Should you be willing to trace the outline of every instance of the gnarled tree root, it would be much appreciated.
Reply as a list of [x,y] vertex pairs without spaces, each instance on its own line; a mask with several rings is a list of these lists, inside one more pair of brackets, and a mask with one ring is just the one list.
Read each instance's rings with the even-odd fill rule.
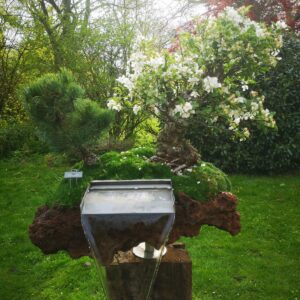
[[[78,257],[91,255],[81,224],[80,211],[80,207],[65,209],[57,207],[51,208],[44,206],[38,208],[33,222],[29,227],[29,235],[32,243],[38,247],[46,254],[56,253],[61,250],[67,251],[73,259]],[[184,193],[178,193],[176,203],[176,214],[175,223],[169,237],[168,244],[173,243],[182,236],[191,237],[199,235],[201,225],[210,225],[226,231],[235,236],[240,230],[240,214],[236,211],[237,199],[232,193],[224,192],[217,195],[213,200],[206,202],[195,201]],[[127,251],[141,242],[147,241],[153,245],[159,244],[160,234],[155,235],[148,227],[141,224],[137,224],[128,230],[128,227],[125,234],[121,231],[105,236],[109,240],[101,242],[103,254],[111,252],[106,258],[105,263],[109,263],[112,259],[113,255],[119,251]],[[107,248],[104,247],[107,243]]]

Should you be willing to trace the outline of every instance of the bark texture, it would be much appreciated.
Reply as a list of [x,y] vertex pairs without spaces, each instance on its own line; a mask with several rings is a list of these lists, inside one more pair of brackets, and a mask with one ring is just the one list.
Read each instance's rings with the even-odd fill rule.
[[[29,235],[32,242],[46,254],[55,253],[61,250],[67,251],[72,258],[78,258],[82,256],[90,255],[90,251],[82,229],[79,207],[71,209],[51,208],[44,206],[38,209],[33,222],[29,228]],[[232,193],[222,192],[214,199],[207,202],[202,202],[196,201],[183,193],[177,194],[175,223],[171,232],[168,243],[172,243],[177,240],[182,236],[191,237],[199,235],[201,225],[210,225],[226,231],[235,236],[240,230],[240,214],[236,211],[237,199]],[[111,252],[107,258],[107,263],[111,262],[113,255],[120,251],[127,251],[141,242],[148,241],[154,245],[161,243],[159,235],[155,234],[155,230],[150,232],[148,227],[141,224],[137,224],[125,233],[121,231],[110,232],[107,236],[108,240],[103,239],[102,244],[103,252]],[[157,224],[152,224],[153,228],[159,226],[160,219]]]
[[185,139],[185,128],[184,126],[174,122],[170,122],[165,125],[163,130],[159,133],[158,140],[158,147],[156,156],[151,159],[154,161],[167,163],[173,170],[176,170],[180,171],[182,169],[187,168],[195,164],[200,160],[200,156],[196,148],[193,147],[188,140]]
[[[137,300],[144,299],[144,295],[140,296],[140,293],[147,292],[150,280],[156,265],[156,260],[146,260],[138,258],[133,255],[132,251],[118,254],[110,266],[106,267],[106,271],[108,292],[111,300]],[[177,248],[172,245],[168,246],[166,255],[162,258],[149,300],[192,300],[192,263],[187,251],[181,248]],[[144,287],[146,291],[141,290]]]

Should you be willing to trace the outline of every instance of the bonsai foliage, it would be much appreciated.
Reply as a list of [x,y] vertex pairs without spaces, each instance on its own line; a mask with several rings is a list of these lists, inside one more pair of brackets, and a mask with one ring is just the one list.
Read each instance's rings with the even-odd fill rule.
[[87,163],[91,162],[92,154],[92,149],[102,133],[109,127],[112,119],[112,113],[99,107],[97,103],[87,99],[83,99],[84,91],[75,81],[72,75],[69,71],[63,70],[57,74],[49,74],[45,75],[30,85],[24,92],[25,100],[29,113],[31,117],[37,126],[42,136],[55,150],[64,152],[76,158],[81,158]]
[[276,65],[282,44],[281,29],[281,22],[271,28],[250,20],[244,11],[239,12],[230,7],[218,16],[195,22],[191,32],[183,32],[179,34],[177,42],[171,49],[160,52],[155,51],[149,44],[144,42],[138,51],[132,55],[128,67],[127,74],[117,80],[127,89],[127,96],[122,96],[123,91],[117,90],[115,96],[108,101],[108,108],[119,111],[125,106],[131,106],[135,114],[139,114],[143,110],[147,110],[160,119],[164,126],[158,138],[158,148],[157,155],[158,159],[165,161],[177,170],[193,165],[200,159],[197,152],[185,138],[186,130],[189,118],[197,113],[202,121],[213,127],[219,117],[227,121],[230,128],[241,141],[249,136],[248,128],[240,126],[242,120],[258,120],[263,126],[275,127],[272,115],[263,105],[264,99],[254,88],[257,76],[264,73]]

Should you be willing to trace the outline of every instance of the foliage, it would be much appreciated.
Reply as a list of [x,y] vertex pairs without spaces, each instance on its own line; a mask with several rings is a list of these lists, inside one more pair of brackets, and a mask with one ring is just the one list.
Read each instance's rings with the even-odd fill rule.
[[173,176],[172,178],[174,187],[176,193],[181,191],[192,197],[194,199],[210,199],[215,196],[218,192],[223,191],[231,191],[231,183],[228,178],[221,170],[217,168],[213,165],[209,163],[203,162],[193,168],[187,169],[182,176]]
[[8,124],[0,127],[0,158],[4,158],[10,154],[14,151],[20,149],[24,148],[23,147],[30,138],[31,132],[32,132],[31,128],[28,127],[30,126],[26,126],[19,124]]
[[71,73],[67,70],[63,70],[57,74],[47,74],[31,84],[24,92],[24,96],[29,113],[35,123],[43,136],[56,151],[65,151],[70,155],[84,159],[88,159],[92,149],[100,135],[108,128],[112,119],[112,114],[108,111],[100,108],[98,104],[88,99],[81,99],[84,95],[84,91],[75,81]]
[[151,117],[153,118],[149,118],[138,126],[136,129],[135,146],[149,146],[151,145],[152,147],[156,144],[157,140],[157,136],[159,132],[160,128],[159,120],[156,118]]
[[23,72],[25,62],[24,57],[26,51],[27,43],[26,41],[20,41],[20,36],[23,29],[22,26],[17,17],[11,14],[7,14],[3,7],[1,1],[0,8],[0,82],[0,119],[2,124],[6,120],[19,122],[25,119],[24,110],[21,104],[18,100],[16,86],[20,85],[24,79]]
[[200,201],[205,201],[211,198],[221,191],[228,191],[232,188],[230,182],[225,174],[220,170],[208,163],[204,163],[187,170],[180,176],[173,174],[168,166],[164,164],[149,162],[148,158],[152,157],[156,151],[152,148],[144,147],[139,147],[120,153],[112,151],[106,153],[100,157],[98,165],[90,166],[85,166],[81,163],[76,164],[71,168],[83,170],[84,178],[78,182],[63,180],[55,193],[50,195],[47,201],[48,205],[73,206],[78,205],[89,183],[93,180],[105,180],[110,179],[121,180],[144,179],[166,179],[171,178],[173,183],[175,193],[183,192]]
[[216,14],[224,9],[229,6],[239,7],[244,6],[251,6],[250,10],[248,14],[251,19],[258,21],[263,21],[269,24],[276,21],[281,20],[286,23],[292,29],[296,31],[300,31],[300,5],[298,0],[267,0],[263,1],[257,0],[223,0],[219,1],[215,0],[204,0],[203,2],[207,3],[211,7],[210,14],[212,11]]
[[[242,299],[291,299],[300,298],[299,283],[300,262],[299,257],[299,222],[300,206],[299,175],[266,177],[250,176],[234,176],[230,178],[234,188],[233,193],[238,196],[243,229],[242,233],[233,238],[227,233],[209,226],[202,227],[199,237],[183,239],[193,263],[193,300],[212,300],[218,298],[223,300]],[[74,260],[62,251],[54,255],[45,255],[28,239],[28,226],[32,221],[37,207],[44,204],[46,195],[50,192],[56,190],[62,178],[67,166],[48,167],[41,156],[34,156],[18,161],[12,159],[0,161],[0,280],[1,284],[0,298],[4,300],[13,299],[29,300],[34,299],[42,300],[51,299],[69,300],[82,299],[96,300],[105,299],[101,288],[97,266],[91,258],[85,257]],[[85,266],[86,262],[92,263],[90,267]]]
[[215,128],[207,127],[197,116],[190,123],[189,132],[188,136],[191,140],[193,144],[199,148],[205,160],[210,161],[228,172],[281,172],[300,168],[300,96],[299,92],[300,80],[300,38],[292,34],[285,35],[283,47],[280,55],[282,59],[275,68],[260,78],[257,88],[263,93],[266,98],[265,103],[266,107],[275,113],[275,118],[277,126],[277,130],[263,130],[254,123],[247,125],[251,133],[249,140],[241,143],[232,139],[232,133],[226,129],[226,125],[220,122]]
[[[159,22],[149,9],[152,4],[150,0],[118,0],[114,1],[102,0],[97,1],[83,0],[48,0],[1,0],[0,9],[0,70],[0,114],[2,119],[4,118],[3,111],[4,106],[18,117],[23,116],[24,110],[18,98],[17,91],[34,79],[50,72],[57,72],[64,67],[72,71],[78,82],[85,88],[87,97],[98,101],[104,109],[107,97],[112,96],[116,78],[125,72],[126,63],[134,45],[138,32],[147,35],[154,35]],[[134,130],[141,121],[141,116],[125,113],[115,114],[115,121],[110,134],[116,141],[134,138]],[[18,110],[14,109],[18,103]]]
[[178,36],[178,45],[170,51],[157,52],[146,43],[135,53],[131,57],[126,76],[122,76],[118,80],[127,91],[127,95],[123,97],[123,90],[117,89],[115,95],[108,102],[108,108],[119,111],[124,107],[131,106],[135,114],[145,111],[150,112],[161,119],[163,123],[174,122],[177,127],[183,127],[187,124],[186,120],[197,112],[202,121],[212,126],[219,119],[225,119],[229,124],[229,128],[242,140],[249,136],[249,128],[239,126],[242,120],[258,119],[263,125],[274,126],[274,122],[271,113],[263,107],[264,97],[252,89],[259,75],[264,73],[276,65],[281,44],[280,24],[272,28],[268,28],[245,17],[243,12],[238,12],[231,8],[228,8],[216,18],[210,18],[194,25],[194,32],[184,32]]

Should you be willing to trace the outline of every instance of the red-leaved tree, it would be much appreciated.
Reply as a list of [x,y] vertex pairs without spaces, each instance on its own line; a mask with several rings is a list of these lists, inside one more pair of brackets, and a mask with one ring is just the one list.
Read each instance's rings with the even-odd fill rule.
[[249,13],[250,18],[256,21],[263,21],[269,24],[280,20],[285,21],[290,28],[295,31],[300,31],[300,4],[299,0],[238,0],[207,0],[205,1],[210,8],[209,12],[213,14],[217,14],[228,6],[238,7],[245,6],[251,6]]

